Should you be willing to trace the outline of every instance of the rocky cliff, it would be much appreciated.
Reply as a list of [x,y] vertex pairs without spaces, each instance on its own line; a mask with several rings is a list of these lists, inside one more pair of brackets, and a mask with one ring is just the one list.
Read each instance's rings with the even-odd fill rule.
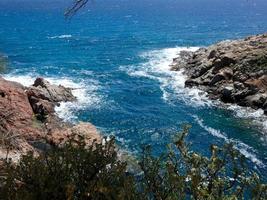
[[186,87],[197,87],[206,91],[211,99],[218,99],[228,103],[235,103],[241,106],[251,107],[255,109],[262,108],[267,115],[267,33],[259,35],[251,36],[244,39],[229,41],[229,40],[220,42],[206,48],[201,48],[194,52],[183,51],[174,61],[172,65],[172,70],[183,70],[187,77],[185,84]]
[[101,137],[95,127],[89,123],[81,123],[74,125],[62,122],[57,116],[54,109],[61,101],[75,101],[76,99],[72,94],[72,89],[61,86],[53,85],[42,78],[37,78],[31,87],[25,87],[18,83],[14,82],[8,81],[0,77],[0,158],[4,158],[7,155],[15,160],[22,154],[32,150],[36,154],[49,148],[63,144],[72,134],[77,134],[85,137],[86,142],[90,143],[94,139],[101,141]]

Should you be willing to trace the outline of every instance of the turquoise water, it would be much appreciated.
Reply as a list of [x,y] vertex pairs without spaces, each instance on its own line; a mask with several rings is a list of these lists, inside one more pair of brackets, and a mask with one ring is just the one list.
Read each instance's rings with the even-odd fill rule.
[[139,153],[141,144],[151,144],[157,153],[164,151],[166,144],[170,142],[183,123],[191,123],[193,127],[188,139],[192,144],[192,148],[206,155],[209,145],[213,143],[221,145],[226,142],[233,142],[236,148],[249,159],[250,165],[266,178],[267,156],[267,122],[261,111],[256,112],[229,105],[223,107],[205,98],[201,91],[194,89],[187,89],[183,88],[184,76],[179,72],[171,72],[168,65],[181,49],[195,50],[199,47],[208,45],[224,39],[232,39],[239,38],[252,34],[267,32],[267,2],[263,0],[139,0],[132,1],[124,0],[94,1],[91,5],[84,9],[70,21],[64,19],[63,14],[65,8],[71,1],[28,0],[22,1],[16,0],[12,1],[0,0],[0,51],[8,56],[10,68],[4,76],[9,79],[18,81],[26,85],[30,85],[36,76],[43,76],[54,83],[66,85],[76,88],[74,92],[78,98],[78,102],[61,104],[57,111],[60,117],[67,121],[75,122],[80,121],[88,121],[94,124],[106,135],[115,134],[119,144],[126,150],[135,153]]

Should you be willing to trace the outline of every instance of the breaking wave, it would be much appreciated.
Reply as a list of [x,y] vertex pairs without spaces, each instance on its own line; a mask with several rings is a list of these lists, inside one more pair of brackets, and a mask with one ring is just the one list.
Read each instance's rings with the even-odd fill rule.
[[185,88],[184,85],[186,78],[182,71],[170,71],[170,65],[174,58],[178,56],[180,52],[185,50],[190,51],[196,51],[199,47],[178,47],[174,48],[168,48],[160,50],[154,50],[142,53],[138,56],[145,61],[138,65],[126,66],[122,66],[120,69],[126,71],[128,75],[138,77],[144,77],[152,79],[158,81],[160,84],[160,88],[162,92],[162,99],[170,104],[174,99],[179,99],[183,101],[187,104],[191,106],[210,106],[211,102],[206,96],[204,92],[198,89],[193,89]]
[[199,125],[201,127],[210,134],[215,137],[222,139],[227,143],[231,143],[233,144],[235,149],[236,149],[247,158],[260,167],[265,167],[265,166],[262,161],[258,159],[256,155],[256,151],[253,148],[239,140],[228,138],[226,134],[225,133],[211,127],[207,126],[204,124],[204,120],[199,118],[198,116],[194,115],[193,117],[195,120]]
[[52,36],[47,38],[52,39],[63,39],[70,38],[73,36],[69,34],[65,34],[67,35]]

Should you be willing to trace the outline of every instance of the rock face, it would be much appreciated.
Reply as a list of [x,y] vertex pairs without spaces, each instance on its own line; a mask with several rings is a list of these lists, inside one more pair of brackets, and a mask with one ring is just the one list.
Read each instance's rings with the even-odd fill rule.
[[60,85],[58,86],[50,84],[50,83],[42,78],[37,78],[34,83],[33,86],[29,87],[26,92],[28,96],[29,100],[35,114],[37,114],[39,119],[45,119],[48,114],[54,113],[54,107],[60,102],[75,101],[76,99],[73,95],[70,88],[66,88],[66,87]]
[[172,70],[178,70],[183,69],[188,78],[184,84],[188,87],[198,87],[206,91],[212,99],[220,99],[225,102],[235,103],[242,106],[248,106],[256,109],[260,108],[264,109],[267,115],[267,33],[261,35],[251,36],[241,40],[223,41],[206,48],[201,48],[195,52],[182,53],[178,58],[174,59],[174,62],[171,66]]
[[81,123],[74,126],[66,123],[63,123],[55,114],[54,108],[62,101],[75,101],[76,99],[72,94],[71,89],[60,86],[53,85],[41,78],[37,78],[33,85],[27,88],[18,83],[14,82],[8,81],[0,77],[0,158],[6,156],[7,148],[9,149],[9,155],[14,158],[18,158],[20,154],[30,151],[37,153],[45,149],[55,145],[62,145],[72,134],[81,135],[83,136],[88,144],[94,139],[101,142],[101,136],[93,125],[89,123]]

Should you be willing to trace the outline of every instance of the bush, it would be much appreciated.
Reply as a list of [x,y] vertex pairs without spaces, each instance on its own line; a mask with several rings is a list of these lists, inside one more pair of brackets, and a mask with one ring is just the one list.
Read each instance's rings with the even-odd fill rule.
[[15,165],[8,161],[5,161],[5,169],[2,175],[2,183],[0,189],[2,199],[19,200],[31,200],[38,199],[42,200],[99,199],[155,199],[159,200],[168,199],[267,199],[267,186],[261,183],[259,178],[255,173],[250,173],[246,165],[245,158],[229,144],[221,148],[213,145],[210,151],[212,156],[206,157],[194,152],[190,151],[184,140],[190,127],[185,126],[179,137],[173,144],[169,145],[169,152],[158,157],[152,155],[150,147],[145,147],[139,163],[140,171],[135,174],[130,174],[127,170],[127,166],[126,162],[120,161],[116,152],[114,137],[109,141],[105,140],[105,144],[98,144],[94,142],[90,147],[86,146],[82,138],[78,140],[71,139],[64,147],[54,149],[37,157],[30,153],[22,157],[19,163]]

